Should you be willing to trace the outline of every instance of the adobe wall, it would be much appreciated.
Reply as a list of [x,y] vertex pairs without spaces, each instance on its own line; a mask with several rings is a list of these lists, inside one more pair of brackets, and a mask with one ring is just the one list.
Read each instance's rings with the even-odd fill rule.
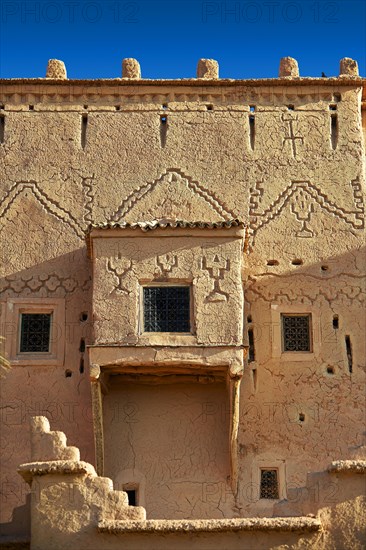
[[[6,497],[2,504],[3,533],[28,533],[25,515],[11,523],[12,510],[25,504],[25,490],[18,480],[14,465],[28,460],[28,416],[47,412],[56,428],[68,432],[70,443],[79,445],[83,459],[94,461],[87,354],[79,350],[82,337],[91,344],[91,268],[83,236],[89,224],[111,219],[133,221],[162,216],[215,221],[240,217],[252,229],[244,264],[245,320],[251,315],[256,359],[247,366],[242,384],[239,438],[239,490],[236,506],[225,510],[224,516],[269,514],[273,507],[256,504],[258,489],[255,478],[259,462],[283,466],[288,484],[303,485],[307,471],[324,467],[331,459],[346,457],[349,449],[360,445],[365,402],[363,373],[365,317],[364,300],[364,148],[361,124],[361,79],[340,78],[315,80],[213,81],[141,82],[1,81],[0,96],[5,118],[4,141],[0,147],[0,172],[1,302],[2,326],[8,341],[14,339],[11,311],[4,303],[15,298],[62,298],[65,309],[65,324],[61,338],[65,343],[63,363],[56,366],[18,365],[13,361],[2,380],[2,426],[1,481]],[[315,352],[309,360],[285,360],[278,355],[278,311],[311,311],[317,328]],[[346,352],[345,335],[351,337],[352,362]],[[165,507],[154,508],[154,517],[165,517]],[[332,138],[331,116],[337,114],[337,125]],[[133,468],[132,454],[122,465]],[[333,328],[333,316],[338,315],[338,329]],[[185,482],[190,483],[193,475],[185,473]],[[211,411],[217,422],[221,412]]]

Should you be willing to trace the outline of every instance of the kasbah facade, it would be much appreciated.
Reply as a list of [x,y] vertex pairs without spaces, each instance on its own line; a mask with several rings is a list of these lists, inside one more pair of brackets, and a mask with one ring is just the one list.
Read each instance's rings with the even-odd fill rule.
[[149,80],[141,78],[140,67],[135,59],[123,59],[122,78],[107,80],[68,80],[63,62],[50,59],[45,78],[0,81],[0,142],[1,322],[2,336],[1,383],[1,548],[35,549],[272,549],[361,550],[366,545],[365,524],[365,233],[364,210],[366,101],[365,84],[353,59],[341,59],[339,76],[327,78],[300,77],[296,59],[282,58],[278,78],[254,80],[220,79],[216,60],[200,59],[196,78],[179,80]]

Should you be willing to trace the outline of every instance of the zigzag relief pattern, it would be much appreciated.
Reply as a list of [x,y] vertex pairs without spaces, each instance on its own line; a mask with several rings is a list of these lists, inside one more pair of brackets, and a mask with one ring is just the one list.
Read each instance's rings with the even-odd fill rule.
[[75,233],[79,238],[83,238],[84,234],[83,228],[77,220],[64,208],[48,196],[45,192],[40,189],[35,181],[30,181],[26,182],[18,182],[13,185],[0,202],[0,220],[4,218],[6,214],[11,207],[17,197],[23,192],[27,190],[31,191],[33,195],[47,212],[51,214],[61,221],[67,224]]
[[90,177],[86,177],[82,178],[82,185],[84,193],[85,200],[84,205],[84,214],[83,218],[86,223],[93,223],[93,209],[94,193],[93,186],[94,174]]
[[302,227],[297,236],[304,237],[310,237],[314,235],[313,231],[307,226],[314,211],[314,205],[317,204],[326,211],[336,216],[344,221],[355,229],[362,229],[365,227],[364,212],[364,205],[360,181],[356,179],[351,181],[353,193],[353,198],[355,206],[355,210],[348,210],[338,206],[328,198],[326,194],[322,193],[318,187],[308,181],[300,182],[293,181],[277,198],[267,209],[259,212],[259,205],[263,192],[262,182],[258,182],[252,191],[250,199],[250,214],[252,238],[254,238],[258,230],[280,215],[283,209],[290,203],[292,212],[300,223],[302,223]]
[[114,221],[121,221],[143,197],[154,189],[159,182],[166,182],[167,185],[172,185],[182,184],[188,187],[194,194],[198,195],[202,198],[221,216],[226,220],[234,219],[237,216],[224,205],[215,195],[211,193],[198,183],[177,168],[173,168],[168,170],[155,180],[137,188],[125,198],[111,219]]

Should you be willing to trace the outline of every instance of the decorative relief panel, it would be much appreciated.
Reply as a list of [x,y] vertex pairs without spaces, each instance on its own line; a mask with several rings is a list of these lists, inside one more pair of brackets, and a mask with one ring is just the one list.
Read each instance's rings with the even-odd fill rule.
[[225,272],[228,272],[230,269],[230,259],[220,258],[216,255],[211,259],[207,258],[207,256],[204,256],[201,261],[201,265],[202,269],[207,270],[213,283],[213,288],[206,298],[206,302],[220,302],[229,300],[229,294],[221,289],[220,285],[220,281],[224,279]]

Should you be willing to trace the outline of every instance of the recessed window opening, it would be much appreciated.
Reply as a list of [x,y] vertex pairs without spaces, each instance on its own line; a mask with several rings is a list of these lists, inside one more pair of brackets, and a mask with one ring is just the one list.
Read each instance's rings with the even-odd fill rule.
[[349,372],[352,373],[353,369],[353,362],[352,347],[351,340],[349,335],[346,335],[345,337],[346,349],[348,362]]
[[152,286],[143,288],[143,324],[145,332],[180,332],[185,333],[190,332],[190,295],[191,291],[189,286]]
[[327,373],[330,374],[334,374],[335,370],[334,372],[334,367],[330,366],[328,366],[327,369]]
[[120,105],[116,105],[115,108],[116,111],[120,111]]
[[129,506],[137,506],[137,490],[135,489],[125,489],[126,494],[127,492],[128,498],[128,502]]
[[84,105],[83,107],[84,109],[88,109],[88,105]]
[[253,115],[249,115],[249,123],[250,141],[250,145],[252,150],[254,150],[255,142],[255,116]]
[[251,105],[249,106],[250,112],[255,112],[256,108],[256,107],[255,105]]
[[294,110],[294,105],[291,104],[287,106],[288,110]]
[[334,111],[338,110],[337,109],[337,105],[335,104],[330,104],[329,106],[329,110]]
[[67,369],[66,371],[65,369],[65,377],[71,377],[72,375],[72,371]]
[[260,499],[279,499],[278,477],[278,473],[277,469],[261,469],[260,488]]
[[338,136],[338,123],[337,114],[332,112],[330,120],[331,130],[331,145],[333,150],[335,150],[337,146]]
[[166,144],[167,134],[168,123],[168,119],[166,115],[161,115],[160,118],[160,139],[161,147],[164,148]]
[[167,116],[161,116],[160,118],[161,124],[166,124],[167,122]]
[[88,316],[87,312],[82,312],[80,316],[80,321],[83,322],[87,321],[88,317]]
[[271,266],[271,267],[280,265],[278,261],[274,259],[271,259],[267,261],[267,266]]
[[162,109],[166,110],[167,108],[168,110],[168,104],[167,103],[163,103],[162,105]]
[[80,342],[79,351],[82,353],[86,352],[85,351],[85,339],[83,338],[81,338]]
[[34,110],[34,105],[29,105],[29,109],[30,111]]
[[213,106],[212,104],[208,104],[207,103],[206,108],[208,111],[212,111],[213,110]]
[[248,315],[247,317],[247,321],[248,323],[252,323],[252,315]]
[[0,110],[4,110],[5,109],[5,105],[4,104],[0,104]]
[[79,371],[82,375],[84,372],[84,360],[82,356],[80,359],[79,370]]
[[19,353],[50,353],[50,339],[51,331],[52,313],[21,313],[20,328],[20,336]]
[[298,266],[303,265],[303,260],[301,259],[295,259],[292,261],[292,265]]
[[283,352],[311,352],[311,347],[310,322],[311,316],[310,314],[302,315],[281,314],[282,328],[282,346]]
[[338,329],[339,327],[339,320],[338,315],[334,315],[333,318],[333,327],[334,329]]
[[5,117],[6,116],[2,115],[0,117],[0,143],[4,143],[5,131]]
[[83,149],[85,148],[86,144],[87,130],[88,120],[88,116],[87,114],[83,114],[82,116],[81,123],[81,145]]
[[248,331],[249,349],[248,362],[252,362],[255,361],[255,354],[254,337],[254,333],[252,328],[249,328]]
[[300,422],[304,422],[305,420],[305,415],[302,413],[300,413],[299,416],[299,420]]

